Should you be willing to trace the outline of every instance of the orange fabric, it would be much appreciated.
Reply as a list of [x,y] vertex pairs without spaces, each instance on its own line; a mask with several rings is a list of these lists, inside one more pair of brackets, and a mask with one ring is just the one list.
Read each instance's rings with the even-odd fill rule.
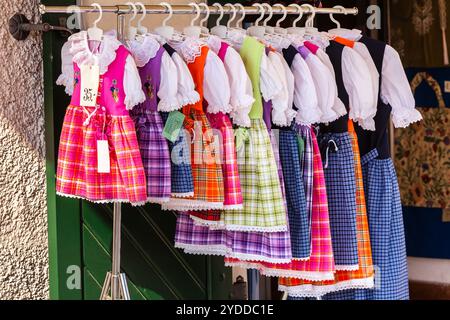
[[308,285],[319,286],[331,286],[338,283],[353,280],[367,279],[374,276],[374,272],[368,222],[366,204],[364,189],[360,154],[356,132],[355,132],[353,123],[350,119],[348,126],[352,144],[352,148],[354,153],[355,165],[356,191],[357,211],[356,221],[357,225],[357,237],[359,264],[359,271],[337,271],[335,274],[335,281],[330,281],[316,282],[293,279],[280,279],[279,284],[286,286],[304,286]]
[[345,46],[352,48],[354,48],[355,42],[356,41],[354,41],[340,37],[336,37],[335,39],[334,37],[334,41],[335,41]]

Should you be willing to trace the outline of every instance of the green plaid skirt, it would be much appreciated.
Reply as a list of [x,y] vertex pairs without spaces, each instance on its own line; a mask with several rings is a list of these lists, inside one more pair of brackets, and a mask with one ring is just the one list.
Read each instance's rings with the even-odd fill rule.
[[248,129],[240,129],[236,139],[244,143],[237,142],[237,156],[241,186],[244,202],[242,210],[227,211],[223,216],[224,222],[227,230],[234,231],[273,232],[282,232],[288,230],[287,223],[286,209],[284,204],[277,166],[268,131],[264,121],[259,120],[252,120],[252,126]]

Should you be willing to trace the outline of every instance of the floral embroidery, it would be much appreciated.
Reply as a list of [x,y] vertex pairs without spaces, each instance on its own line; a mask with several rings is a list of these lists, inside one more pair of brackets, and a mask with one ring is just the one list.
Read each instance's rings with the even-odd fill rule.
[[79,83],[80,72],[79,71],[75,71],[74,75],[73,84],[75,88]]
[[146,90],[146,92],[149,98],[152,99],[154,98],[154,87],[152,82],[152,78],[150,74],[148,77],[147,75],[147,80],[144,84],[144,86]]
[[112,96],[115,102],[118,103],[119,99],[119,89],[117,87],[117,80],[113,80],[112,82],[112,86],[111,86],[110,90],[112,94]]
[[[413,4],[414,10],[412,18],[412,22],[415,28],[415,30],[419,35],[423,36],[429,33],[434,22],[433,11],[433,5],[432,0],[425,0],[419,1],[417,0]],[[422,2],[423,4],[419,4],[419,2]]]

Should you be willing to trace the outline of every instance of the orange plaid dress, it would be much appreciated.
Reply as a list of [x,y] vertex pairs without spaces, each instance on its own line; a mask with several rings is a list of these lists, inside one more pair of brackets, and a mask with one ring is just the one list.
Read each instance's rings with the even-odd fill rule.
[[365,194],[364,192],[361,160],[357,137],[352,121],[350,119],[349,124],[349,129],[355,161],[356,190],[357,212],[356,220],[357,226],[357,240],[359,264],[359,270],[355,271],[336,271],[334,281],[328,281],[316,282],[285,278],[279,280],[280,287],[292,297],[320,297],[333,292],[351,289],[370,289],[374,287],[374,271],[367,214]]
[[220,212],[213,209],[223,209],[224,195],[222,168],[219,160],[217,162],[216,151],[214,146],[215,140],[211,126],[203,110],[203,103],[206,103],[203,96],[203,90],[204,70],[209,49],[206,45],[201,48],[200,55],[196,57],[194,61],[188,61],[187,65],[190,71],[194,81],[196,89],[200,96],[200,100],[196,103],[183,107],[183,114],[186,116],[184,126],[190,135],[192,140],[191,149],[191,164],[194,183],[194,196],[186,198],[171,198],[170,201],[162,206],[166,210],[186,211],[200,219],[211,221],[216,221],[220,220]]

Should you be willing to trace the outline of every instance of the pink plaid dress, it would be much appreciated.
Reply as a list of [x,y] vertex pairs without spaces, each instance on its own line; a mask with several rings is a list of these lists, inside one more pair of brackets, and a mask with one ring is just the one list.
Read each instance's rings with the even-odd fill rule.
[[[264,276],[288,277],[313,281],[330,280],[334,280],[335,267],[332,246],[329,219],[326,189],[321,156],[316,137],[312,128],[311,133],[313,141],[313,150],[314,154],[313,163],[314,168],[312,222],[312,233],[311,256],[309,260],[293,260],[287,264],[275,264],[255,262],[240,262],[236,259],[226,259],[226,264],[232,266],[236,265],[259,270]],[[280,289],[289,283],[289,279],[280,279]]]
[[[126,61],[129,53],[124,46],[118,44],[115,53],[115,59],[110,63],[106,72],[100,78],[99,93],[96,105],[89,107],[80,107],[81,72],[77,63],[73,63],[74,72],[72,101],[67,109],[61,135],[58,156],[56,188],[58,195],[84,199],[94,202],[129,202],[135,205],[144,203],[147,199],[145,174],[137,140],[134,123],[125,107],[125,97],[123,81]],[[107,140],[109,148],[110,166],[110,173],[98,173],[97,144],[98,140]],[[87,39],[87,35],[82,32],[71,37],[73,41],[72,49],[77,51]],[[108,45],[115,44],[113,39],[106,43],[103,50],[113,50]]]

